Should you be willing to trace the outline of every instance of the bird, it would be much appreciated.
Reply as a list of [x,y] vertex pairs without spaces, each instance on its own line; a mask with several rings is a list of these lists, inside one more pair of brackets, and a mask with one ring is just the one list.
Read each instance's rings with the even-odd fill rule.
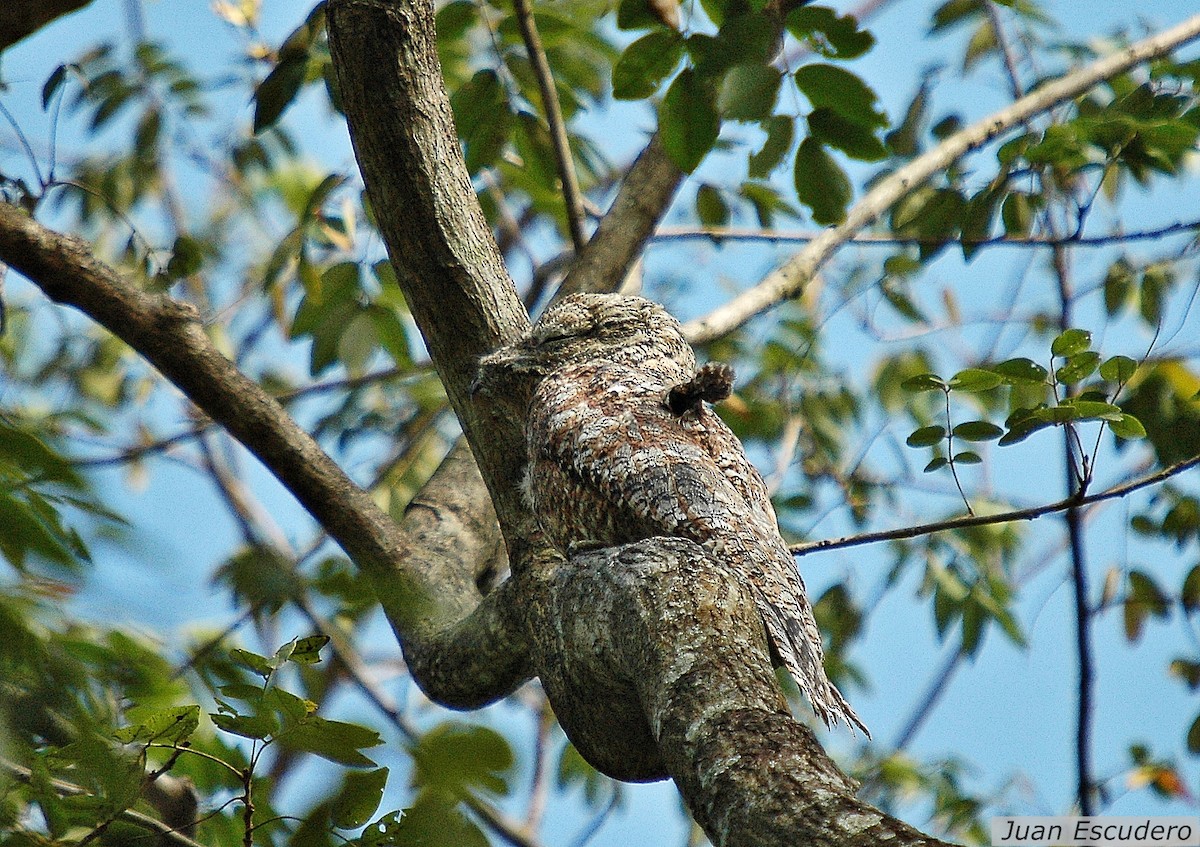
[[763,479],[748,458],[740,441],[708,404],[730,396],[734,373],[728,365],[713,362],[699,367],[678,321],[661,306],[640,296],[576,292],[552,304],[521,338],[482,357],[472,387],[523,424],[527,455],[521,493],[547,539],[563,555],[663,536],[689,539],[728,565],[751,590],[772,650],[826,726],[839,722],[871,734],[824,670],[822,641],[803,582],[782,534]]

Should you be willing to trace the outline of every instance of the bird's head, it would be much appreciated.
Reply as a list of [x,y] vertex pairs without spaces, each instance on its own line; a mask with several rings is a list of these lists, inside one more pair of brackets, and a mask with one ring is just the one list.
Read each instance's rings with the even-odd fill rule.
[[680,382],[690,379],[695,370],[695,355],[682,335],[679,322],[659,305],[640,297],[611,294],[581,294],[568,295],[550,307],[522,338],[483,357],[472,387],[472,392],[483,392],[497,400],[513,404],[521,415],[526,411],[536,389],[543,379],[562,367],[594,363],[622,364],[652,373],[666,381]]

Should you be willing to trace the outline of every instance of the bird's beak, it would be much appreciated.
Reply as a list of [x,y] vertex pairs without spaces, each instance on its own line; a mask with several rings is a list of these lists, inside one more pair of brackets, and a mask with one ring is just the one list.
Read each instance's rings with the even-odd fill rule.
[[479,358],[475,374],[469,389],[470,394],[473,399],[482,393],[487,393],[486,385],[490,381],[494,381],[505,372],[511,369],[511,363],[514,358],[509,348],[500,348]]

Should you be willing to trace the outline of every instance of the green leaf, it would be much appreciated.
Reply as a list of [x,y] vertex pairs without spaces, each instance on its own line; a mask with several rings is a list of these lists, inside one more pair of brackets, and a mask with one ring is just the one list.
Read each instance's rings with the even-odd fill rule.
[[278,723],[272,714],[241,715],[220,713],[214,713],[209,715],[214,724],[221,730],[243,737],[256,740],[264,740],[274,735],[278,729]]
[[1006,235],[1013,238],[1021,238],[1029,235],[1032,229],[1033,217],[1033,204],[1029,196],[1022,192],[1011,192],[1004,200],[1001,206],[1001,215]]
[[970,260],[981,247],[980,242],[990,238],[994,219],[1001,193],[993,188],[989,187],[979,191],[969,199],[961,216],[961,246],[965,260]]
[[436,16],[436,31],[440,39],[458,39],[465,36],[470,27],[478,20],[479,11],[477,5],[469,0],[452,0],[439,9]]
[[1169,664],[1169,673],[1183,681],[1189,690],[1194,691],[1200,687],[1200,662],[1176,658]]
[[1148,574],[1139,570],[1131,570],[1128,576],[1129,590],[1124,603],[1124,621],[1126,637],[1131,642],[1138,641],[1142,633],[1146,619],[1151,616],[1162,619],[1169,616],[1169,599]]
[[845,211],[853,195],[852,187],[847,176],[816,139],[808,137],[800,145],[795,158],[794,177],[798,199],[812,210],[814,221],[822,225],[839,224],[845,217]]
[[633,30],[664,26],[658,18],[651,12],[647,0],[620,0],[617,11],[617,27],[622,30]]
[[966,656],[974,656],[982,644],[982,640],[988,616],[983,608],[972,597],[962,604],[962,640],[961,649]]
[[930,31],[934,33],[963,24],[979,17],[982,13],[979,3],[974,0],[947,0],[936,9],[933,16],[933,23]]
[[233,661],[265,679],[271,676],[277,666],[265,657],[240,648],[235,648],[230,651],[230,656]]
[[671,84],[659,108],[659,123],[664,146],[673,161],[685,172],[690,173],[698,166],[715,144],[720,130],[720,121],[716,108],[716,92],[710,80],[699,77],[691,68],[682,71]]
[[279,119],[286,108],[292,103],[306,79],[309,59],[307,52],[287,54],[259,85],[254,93],[255,109],[253,124],[253,133],[257,134],[275,124]]
[[1121,257],[1109,267],[1104,280],[1104,300],[1106,312],[1110,318],[1120,312],[1128,302],[1133,289],[1135,278],[1134,268],[1126,257]]
[[926,473],[930,473],[940,469],[948,465],[949,463],[945,457],[935,457],[924,467],[923,472]]
[[86,483],[72,464],[36,434],[24,428],[8,424],[0,416],[0,461],[7,460],[24,474],[46,481],[58,482],[77,490],[86,489]]
[[458,132],[465,144],[465,158],[469,172],[473,174],[496,161],[508,140],[514,119],[507,94],[496,72],[490,69],[479,71],[450,98]]
[[723,226],[728,223],[730,215],[729,209],[719,190],[710,184],[704,183],[697,189],[696,202],[697,214],[702,225],[709,227]]
[[1050,348],[1053,355],[1063,357],[1070,357],[1087,350],[1091,343],[1091,333],[1081,329],[1068,329],[1054,339]]
[[172,253],[166,268],[167,279],[174,280],[193,275],[201,269],[203,262],[203,247],[200,242],[186,235],[181,235],[175,239],[172,249]]
[[796,85],[803,92],[815,109],[827,108],[849,122],[872,129],[885,127],[888,123],[885,115],[874,107],[878,96],[858,76],[842,68],[822,63],[816,63],[800,67],[794,74]]
[[455,801],[426,791],[418,796],[412,806],[400,813],[390,813],[369,826],[356,841],[356,847],[434,847],[438,845],[452,845],[456,847],[489,847],[488,839],[475,823],[460,811]]
[[76,565],[76,559],[71,549],[46,524],[31,506],[0,491],[0,525],[5,529],[0,535],[0,551],[16,568],[22,568],[31,554],[52,563],[67,566]]
[[322,661],[319,652],[330,640],[330,636],[316,635],[303,638],[296,640],[292,649],[287,659],[293,662],[310,665]]
[[961,615],[962,607],[961,601],[955,599],[939,585],[935,585],[933,592],[933,610],[936,629],[939,640],[943,640],[951,624]]
[[150,712],[143,716],[139,712],[131,710],[130,717],[137,718],[140,722],[116,730],[113,735],[118,742],[126,744],[155,742],[165,744],[178,744],[186,739],[194,732],[198,725],[200,710],[199,705],[188,705]]
[[1114,435],[1127,440],[1133,440],[1147,437],[1147,431],[1139,419],[1131,414],[1125,413],[1118,418],[1107,423]]
[[1117,406],[1103,401],[1074,399],[1064,401],[1064,405],[1069,404],[1077,411],[1079,420],[1094,420],[1115,421],[1120,419],[1123,413]]
[[1183,580],[1180,595],[1180,602],[1185,612],[1189,613],[1200,610],[1200,564],[1193,566]]
[[982,459],[978,454],[973,451],[963,451],[954,455],[953,462],[957,464],[963,464],[972,465],[982,463]]
[[334,826],[341,829],[355,829],[367,823],[378,808],[381,802],[389,771],[387,767],[364,771],[347,771],[343,778],[342,787],[332,801],[330,809],[331,819]]
[[932,425],[919,428],[909,435],[905,441],[908,446],[917,448],[933,446],[945,439],[947,432],[945,428],[939,425]]
[[948,384],[949,389],[971,393],[987,391],[995,388],[1004,383],[1002,376],[993,371],[975,368],[969,368],[959,372],[952,377]]
[[849,120],[827,108],[821,107],[809,114],[807,120],[812,136],[829,146],[839,149],[855,159],[863,161],[878,161],[887,157],[887,149],[869,127]]
[[1110,358],[1100,365],[1099,370],[1101,377],[1108,381],[1123,384],[1128,382],[1137,370],[1137,362],[1130,357],[1118,355]]
[[1194,755],[1200,755],[1200,714],[1195,718],[1189,729],[1186,737],[1186,741],[1188,752]]
[[311,753],[327,760],[353,767],[371,767],[376,763],[358,751],[383,744],[383,740],[376,731],[359,725],[326,719],[316,715],[309,715],[300,722],[285,729],[277,738],[288,747],[297,751]]
[[904,318],[915,323],[922,323],[926,321],[926,317],[909,295],[908,290],[908,280],[904,277],[885,276],[880,283],[879,289],[888,303]]
[[717,110],[725,119],[747,121],[766,119],[771,116],[782,80],[782,74],[772,66],[760,64],[737,64],[724,75],[717,101]]
[[998,442],[998,446],[1007,446],[1021,442],[1037,431],[1055,423],[1051,416],[1048,408],[1042,405],[1033,409],[1024,408],[1014,411],[1005,422],[1009,430]]
[[904,390],[914,392],[921,392],[935,390],[945,391],[948,387],[947,383],[935,374],[929,373],[924,373],[904,380],[900,385]]
[[51,73],[44,84],[42,89],[41,100],[43,110],[47,109],[51,100],[64,80],[68,66],[60,63]]
[[1174,282],[1174,274],[1169,266],[1161,262],[1156,262],[1147,267],[1143,272],[1139,307],[1142,318],[1150,326],[1157,327],[1161,321],[1163,301],[1167,292]]
[[793,10],[786,17],[786,28],[796,39],[809,45],[815,52],[826,57],[844,60],[856,58],[862,55],[872,47],[875,41],[871,33],[859,29],[857,19],[851,14],[840,16],[832,9],[822,6],[804,6]]
[[1091,376],[1096,370],[1099,364],[1100,356],[1097,352],[1088,350],[1070,356],[1065,364],[1056,370],[1055,375],[1058,382],[1068,385],[1077,383]]
[[492,730],[484,727],[456,722],[444,722],[422,736],[412,751],[415,767],[413,778],[416,785],[455,796],[464,796],[476,789],[483,789],[494,794],[506,794],[508,790],[507,774],[512,770],[515,761],[507,739]]
[[653,95],[678,65],[683,53],[683,39],[673,30],[658,29],[636,40],[625,49],[613,69],[613,95],[615,99],[626,100],[642,99]]
[[931,565],[927,572],[928,576],[932,577],[937,587],[956,603],[961,603],[969,596],[970,590],[954,566],[948,567],[937,565]]
[[777,32],[775,26],[765,14],[731,14],[720,23],[717,35],[702,62],[703,67],[697,68],[704,72],[718,73],[739,63],[766,65],[770,63],[777,44]]
[[742,183],[738,190],[739,195],[745,199],[753,207],[760,226],[768,229],[772,227],[776,214],[780,213],[793,217],[799,217],[799,212],[794,207],[783,199],[773,186],[767,184],[747,181]]
[[794,132],[794,122],[790,117],[783,115],[776,115],[763,122],[767,137],[761,149],[749,157],[748,174],[750,178],[766,179],[782,161],[792,144]]
[[973,442],[979,442],[988,441],[1000,438],[1003,434],[1004,430],[992,423],[980,420],[963,422],[952,429],[954,437]]
[[1048,374],[1046,369],[1029,359],[1025,358],[1014,358],[989,367],[992,372],[999,374],[1007,384],[1039,384],[1044,383]]

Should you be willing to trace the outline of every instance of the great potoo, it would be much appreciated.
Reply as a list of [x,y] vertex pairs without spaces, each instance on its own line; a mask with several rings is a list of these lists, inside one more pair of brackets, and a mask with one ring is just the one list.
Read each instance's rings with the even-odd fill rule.
[[679,323],[658,305],[639,297],[577,293],[550,307],[524,338],[483,358],[475,385],[524,419],[528,461],[525,496],[548,540],[566,555],[579,546],[612,546],[663,535],[690,539],[731,565],[754,592],[770,644],[825,724],[837,721],[867,729],[824,672],[822,642],[801,577],[780,531],[763,479],[748,459],[739,440],[705,402],[728,396],[733,374],[725,365],[697,368],[694,352],[682,336]]

